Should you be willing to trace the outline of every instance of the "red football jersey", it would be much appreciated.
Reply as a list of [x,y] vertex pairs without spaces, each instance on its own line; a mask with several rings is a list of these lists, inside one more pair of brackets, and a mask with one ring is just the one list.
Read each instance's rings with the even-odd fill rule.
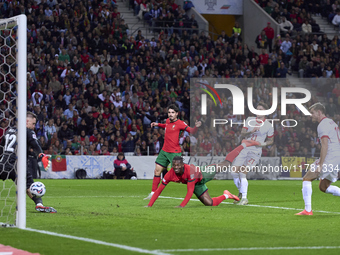
[[179,136],[181,131],[186,131],[190,133],[195,133],[198,127],[194,127],[192,130],[184,121],[180,120],[177,120],[171,123],[168,117],[165,124],[158,124],[159,127],[164,128],[165,128],[165,133],[164,144],[162,150],[166,152],[173,153],[180,153],[181,149],[179,143]]
[[186,184],[189,182],[194,182],[196,185],[196,183],[201,181],[202,179],[202,175],[198,167],[196,172],[196,166],[192,165],[184,164],[184,173],[181,175],[177,175],[173,169],[172,167],[169,172],[165,175],[162,181],[163,184],[166,185],[170,182],[180,182],[184,184]]
[[184,171],[182,175],[177,175],[173,169],[173,168],[165,175],[163,179],[161,184],[153,195],[148,205],[152,206],[161,193],[165,187],[169,182],[175,182],[180,183],[187,184],[187,193],[185,198],[181,204],[183,208],[189,201],[193,194],[195,188],[195,184],[201,181],[203,177],[200,171],[200,168],[193,165],[184,164]]

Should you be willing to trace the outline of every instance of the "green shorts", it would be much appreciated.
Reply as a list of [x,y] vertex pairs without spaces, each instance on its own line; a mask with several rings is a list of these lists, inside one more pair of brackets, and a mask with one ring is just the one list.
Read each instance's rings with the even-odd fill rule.
[[161,150],[157,158],[156,159],[155,163],[165,168],[167,168],[170,163],[172,166],[172,161],[175,156],[182,156],[182,153],[172,153],[166,152],[162,150]]
[[207,185],[205,184],[211,180],[213,180],[216,174],[216,169],[214,164],[210,170],[206,168],[208,166],[201,166],[200,169],[203,177],[201,181],[195,184],[194,194],[195,194],[197,198],[198,198],[204,194],[208,189]]

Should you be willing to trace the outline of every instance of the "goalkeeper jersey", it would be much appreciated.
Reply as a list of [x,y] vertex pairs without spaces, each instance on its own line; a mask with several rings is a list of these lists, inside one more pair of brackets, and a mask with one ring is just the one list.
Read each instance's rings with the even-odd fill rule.
[[[9,128],[5,133],[1,142],[2,148],[2,153],[8,153],[6,154],[14,153],[17,145],[17,129],[15,128]],[[27,134],[27,151],[29,155],[29,151],[31,147],[37,155],[44,152],[43,151],[38,140],[34,131],[28,128],[26,128]]]

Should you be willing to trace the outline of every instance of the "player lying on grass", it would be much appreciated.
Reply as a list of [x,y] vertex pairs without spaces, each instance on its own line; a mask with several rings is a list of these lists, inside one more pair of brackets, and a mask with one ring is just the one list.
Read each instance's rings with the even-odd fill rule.
[[[15,148],[17,144],[17,129],[14,127],[10,127],[6,132],[1,143],[2,155],[0,159],[0,179],[4,180],[11,179],[16,182],[16,157]],[[46,156],[41,148],[35,133],[34,130],[36,123],[36,115],[31,112],[27,112],[26,131],[27,129],[27,153],[31,153],[30,151],[31,147],[38,156],[38,160],[40,160],[46,170],[49,168],[50,164],[49,156]],[[43,202],[41,197],[33,196],[30,191],[30,187],[32,183],[34,183],[32,172],[37,170],[32,168],[28,165],[26,168],[26,192],[29,197],[34,201],[36,205],[35,209],[40,212],[56,213],[57,211],[52,207],[47,207],[43,206]]]
[[312,186],[311,182],[319,177],[320,178],[319,189],[323,192],[336,196],[340,196],[340,188],[330,184],[337,181],[340,161],[340,134],[338,125],[331,119],[325,116],[325,107],[320,103],[316,103],[309,108],[311,112],[313,121],[317,121],[319,124],[317,128],[318,136],[321,142],[321,147],[320,158],[311,164],[308,171],[303,178],[303,185],[302,192],[305,205],[305,210],[296,214],[297,215],[313,215],[311,204],[312,190]]
[[225,160],[219,163],[201,167],[192,165],[184,164],[183,162],[183,158],[179,156],[174,156],[172,163],[172,167],[168,173],[164,177],[161,184],[153,195],[149,203],[146,207],[151,207],[157,199],[165,187],[169,182],[180,182],[187,185],[187,193],[185,198],[181,204],[176,207],[185,207],[194,193],[200,201],[206,206],[216,206],[220,204],[223,200],[230,198],[238,201],[240,199],[238,197],[232,194],[227,190],[225,190],[223,195],[218,197],[211,198],[208,193],[208,189],[206,185],[207,182],[213,179],[216,173],[227,169],[230,167],[232,162],[243,149],[250,146],[258,146],[261,144],[256,141],[251,141],[243,140],[241,145],[236,148],[228,154]]

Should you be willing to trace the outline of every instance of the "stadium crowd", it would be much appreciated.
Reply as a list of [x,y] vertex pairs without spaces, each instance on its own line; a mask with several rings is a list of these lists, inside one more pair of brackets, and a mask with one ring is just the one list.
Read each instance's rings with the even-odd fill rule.
[[[197,108],[199,94],[190,90],[190,81],[194,78],[201,80],[209,78],[233,79],[246,93],[246,85],[236,78],[246,78],[254,87],[254,104],[262,101],[271,105],[271,92],[273,87],[292,86],[288,81],[278,81],[297,70],[301,76],[313,78],[313,83],[328,100],[329,114],[339,125],[340,85],[328,78],[339,78],[340,55],[338,47],[340,41],[336,35],[332,41],[324,35],[301,31],[295,28],[281,36],[271,34],[270,24],[259,33],[258,43],[259,51],[242,43],[242,31],[237,22],[231,31],[224,31],[214,38],[199,29],[194,16],[188,17],[185,11],[172,0],[135,0],[131,11],[148,21],[154,32],[154,39],[146,40],[140,31],[133,37],[119,10],[119,5],[125,2],[92,0],[86,1],[68,0],[0,1],[0,18],[6,18],[21,14],[27,14],[28,66],[27,81],[28,109],[38,115],[36,131],[45,152],[49,154],[84,155],[116,155],[120,152],[130,155],[153,155],[159,153],[164,141],[164,130],[150,127],[150,122],[163,122],[167,117],[167,105],[177,103],[180,108],[179,119],[189,122],[190,118],[199,118],[204,121],[196,138],[185,132],[181,135],[180,141],[184,155],[225,155],[240,143],[241,126],[224,127],[212,132],[212,117],[225,116],[229,119],[236,118],[232,113],[232,101],[228,94],[222,96],[223,106],[218,108],[209,101],[209,117],[199,115]],[[320,152],[320,142],[316,135],[316,126],[295,107],[288,110],[288,116],[300,119],[296,128],[275,127],[275,146],[263,149],[263,155],[294,155],[317,156]],[[15,78],[15,67],[6,70],[6,65],[1,65],[1,133],[8,125],[8,120],[16,111],[11,97],[17,93],[9,85]],[[276,18],[284,17],[294,22],[294,17],[300,17],[306,23],[312,12],[318,13],[319,9],[310,9],[308,4],[301,6],[295,1],[257,1],[265,8],[269,6],[274,9],[271,14],[279,12]],[[0,44],[10,46],[11,40],[2,32]],[[9,52],[10,47],[1,47],[2,56]],[[268,51],[268,37],[272,37],[272,47]],[[267,118],[281,118],[278,113]],[[249,112],[238,118],[245,119]],[[318,101],[313,97],[309,104]],[[191,28],[186,30],[176,29],[181,27]],[[286,9],[284,3],[291,7]]]

